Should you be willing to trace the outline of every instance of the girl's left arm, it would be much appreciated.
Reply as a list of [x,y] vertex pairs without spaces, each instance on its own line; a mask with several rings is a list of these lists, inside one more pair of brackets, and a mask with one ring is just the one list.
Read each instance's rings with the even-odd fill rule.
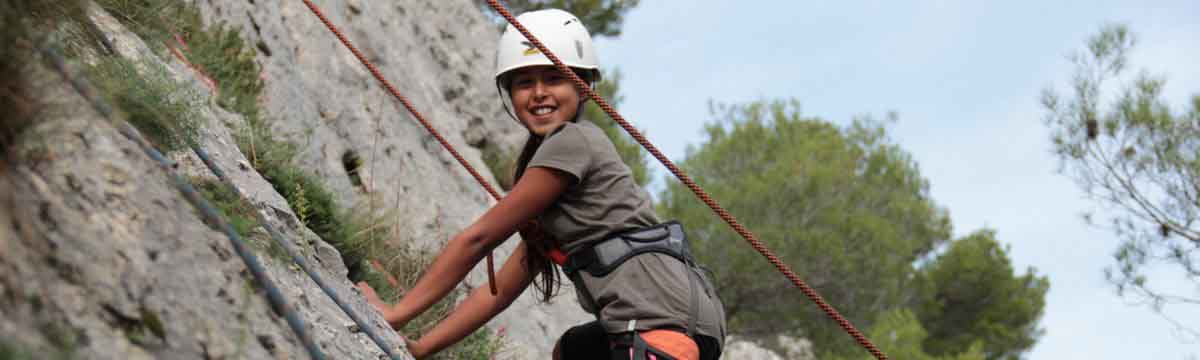
[[[427,309],[450,292],[487,253],[512,235],[519,226],[532,219],[552,204],[567,188],[573,179],[571,175],[561,171],[540,167],[529,168],[510,193],[475,222],[450,241],[410,291],[385,316],[386,320],[397,329]],[[502,268],[503,275],[498,274],[497,285],[514,291],[500,291],[499,296],[487,301],[495,304],[481,304],[490,309],[488,318],[502,310],[529,284],[533,275],[522,265],[521,257],[525,256],[524,246],[519,246]],[[463,323],[451,322],[449,318],[437,327],[440,328],[456,324],[473,324],[473,320]],[[461,312],[468,303],[464,302],[455,313]],[[452,343],[461,337],[450,336]],[[465,332],[474,331],[482,322]],[[467,300],[477,297],[473,293]],[[502,280],[508,284],[498,284]],[[448,331],[455,334],[460,331]],[[430,336],[439,330],[435,329]],[[496,304],[504,304],[497,308]]]
[[494,297],[487,286],[477,287],[443,320],[421,338],[408,344],[410,353],[418,359],[437,352],[461,340],[483,326],[486,322],[505,309],[516,299],[533,280],[533,274],[523,265],[527,247],[522,243],[515,250],[496,275],[498,293]]

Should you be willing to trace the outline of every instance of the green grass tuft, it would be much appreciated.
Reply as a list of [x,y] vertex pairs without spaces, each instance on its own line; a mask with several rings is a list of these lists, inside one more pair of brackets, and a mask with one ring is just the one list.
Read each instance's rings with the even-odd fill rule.
[[199,21],[199,12],[191,2],[176,0],[96,0],[96,3],[142,39],[151,48],[162,54],[166,44],[172,41],[173,34],[178,34],[197,27],[195,24]]
[[258,224],[253,215],[254,209],[248,203],[244,202],[228,184],[215,180],[196,177],[190,180],[202,196],[212,204],[235,230],[237,234],[243,237],[249,237]]
[[485,327],[478,330],[467,337],[435,358],[442,359],[480,359],[482,360],[491,359],[504,348],[504,341],[502,337],[493,333],[490,329]]
[[167,56],[167,46],[179,49],[193,66],[217,83],[217,103],[225,109],[243,115],[248,122],[257,122],[259,118],[258,97],[263,89],[263,81],[259,78],[260,66],[255,62],[256,52],[240,35],[239,30],[220,23],[205,27],[199,11],[194,4],[177,0],[96,0],[100,5],[139,36],[162,56]]
[[44,34],[86,18],[82,0],[47,1],[30,0],[0,0],[0,110],[0,154],[0,158],[9,159],[9,150],[25,130],[35,123],[47,105],[35,95],[41,81],[31,78],[31,67],[39,61],[34,54],[39,42],[46,38]]
[[16,345],[9,343],[6,341],[0,341],[0,360],[30,360],[34,358],[32,353],[29,351]]
[[[225,220],[232,226],[237,234],[258,250],[267,254],[272,258],[284,262],[290,262],[290,259],[283,247],[260,232],[255,231],[259,226],[255,212],[255,207],[239,196],[229,184],[212,179],[198,178],[191,178],[191,181],[204,198],[210,202],[221,214]],[[214,226],[211,222],[208,226]]]
[[506,151],[493,143],[489,142],[481,149],[482,159],[497,180],[499,186],[504,190],[511,190],[513,185],[512,178],[516,164],[517,156],[510,151]]
[[[370,271],[369,260],[375,260],[383,264],[387,273],[400,275],[400,288],[409,288],[416,282],[417,276],[432,260],[432,253],[387,245],[389,223],[371,209],[340,209],[333,194],[321,181],[293,163],[299,151],[296,145],[273,137],[272,129],[262,115],[258,101],[264,85],[259,76],[261,69],[255,60],[256,52],[240,35],[237,29],[220,24],[205,28],[195,7],[176,0],[96,0],[99,4],[145,40],[161,55],[166,55],[165,45],[179,47],[196,69],[210,77],[217,85],[217,104],[230,111],[242,115],[246,126],[235,133],[235,140],[254,168],[286,199],[305,226],[339,250],[347,267],[352,281],[368,281],[386,301],[396,301],[402,290],[390,285],[385,274]],[[200,189],[226,216],[240,234],[250,240],[255,223],[248,207],[231,190],[216,182],[195,181]],[[502,340],[485,329],[475,333],[454,347],[443,352],[436,358],[451,359],[488,359],[500,349]],[[447,315],[454,306],[454,300],[462,294],[460,290],[408,325],[406,334],[419,334]],[[497,151],[485,151],[485,160],[500,180],[511,177],[512,156]],[[170,135],[174,130],[168,124],[151,123],[145,125],[149,134]],[[141,106],[131,112],[144,113]],[[177,34],[187,45],[176,41]],[[277,248],[272,240],[265,242]],[[182,141],[161,141],[174,144]]]
[[[403,289],[411,289],[418,279],[420,274],[432,261],[435,253],[409,247],[395,248],[381,243],[373,254],[389,254],[387,259],[373,259],[379,262],[386,274],[368,266],[361,281],[367,282],[377,293],[383,301],[390,303],[398,301],[403,294]],[[433,357],[435,359],[490,359],[504,347],[503,337],[486,328],[481,328],[458,343]],[[450,314],[459,298],[466,293],[460,287],[434,305],[424,313],[408,323],[400,332],[415,338],[421,336],[440,321]],[[391,286],[387,274],[395,275],[398,287]]]
[[[260,78],[260,67],[255,61],[256,51],[244,41],[236,29],[227,27],[223,24],[218,24],[207,29],[196,31],[189,31],[186,40],[188,44],[187,57],[195,66],[214,80],[218,86],[217,103],[225,109],[242,115],[249,122],[260,122],[260,107],[257,99],[265,86]],[[198,19],[195,25],[199,26]]]
[[84,69],[93,83],[107,99],[124,113],[126,119],[153,143],[168,152],[186,148],[197,143],[201,122],[197,107],[199,103],[198,95],[188,87],[173,80],[167,70],[153,65],[136,63],[130,60],[112,57],[107,57]]
[[321,181],[291,162],[295,154],[294,145],[264,137],[254,140],[254,152],[250,151],[252,139],[247,136],[239,136],[239,143],[243,152],[256,154],[252,158],[253,166],[289,203],[302,222],[322,239],[339,250],[344,262],[351,271],[350,278],[355,281],[362,280],[362,264],[378,245],[385,240],[385,229],[378,217],[360,209],[343,210],[338,207],[333,195]]

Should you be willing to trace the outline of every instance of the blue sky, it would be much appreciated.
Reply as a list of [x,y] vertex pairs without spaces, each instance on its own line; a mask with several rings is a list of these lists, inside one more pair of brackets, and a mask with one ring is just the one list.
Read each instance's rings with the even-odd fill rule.
[[[894,140],[912,154],[931,183],[932,197],[949,211],[958,235],[985,227],[996,229],[1019,270],[1031,266],[1050,277],[1051,287],[1042,324],[1047,333],[1028,355],[1029,359],[1181,359],[1200,355],[1200,344],[1183,342],[1166,322],[1146,308],[1117,297],[1101,272],[1109,264],[1118,240],[1108,232],[1084,225],[1078,214],[1092,207],[1070,180],[1055,173],[1056,161],[1051,155],[1037,95],[1049,85],[1064,90],[1073,66],[1064,58],[1105,23],[1127,23],[1140,39],[1132,58],[1133,65],[1167,77],[1166,95],[1177,107],[1200,90],[1200,9],[1198,1],[922,2],[867,1],[863,2],[753,1],[710,2],[646,0],[628,15],[621,39],[598,41],[600,59],[606,68],[617,67],[624,73],[622,114],[641,128],[672,159],[681,160],[687,144],[700,144],[709,100],[731,103],[777,98],[798,98],[806,114],[844,125],[856,115],[898,112],[900,120],[889,128]],[[1200,308],[1168,308],[1173,317],[1185,323],[1200,324]],[[1165,286],[1190,291],[1167,271],[1151,279]]]

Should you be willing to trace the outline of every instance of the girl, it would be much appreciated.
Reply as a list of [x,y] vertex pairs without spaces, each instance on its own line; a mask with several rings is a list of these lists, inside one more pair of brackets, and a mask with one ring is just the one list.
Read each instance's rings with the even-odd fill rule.
[[[418,340],[406,339],[410,352],[419,359],[442,350],[470,334],[504,309],[540,275],[537,287],[543,300],[548,300],[560,279],[555,265],[560,265],[574,284],[582,307],[598,320],[568,329],[555,345],[554,359],[718,359],[725,334],[724,310],[709,280],[692,259],[681,225],[674,222],[660,223],[645,191],[638,186],[603,131],[590,122],[577,119],[585,101],[568,77],[560,72],[510,24],[500,39],[495,79],[507,112],[527,128],[531,135],[518,159],[513,190],[474,223],[452,238],[412,289],[395,306],[382,303],[368,285],[359,283],[367,298],[397,330],[448,294],[491,249],[534,220],[538,229],[522,232],[523,246],[519,246],[496,274],[498,292],[494,297],[486,287],[475,288],[451,314]],[[584,80],[594,83],[600,76],[589,33],[575,16],[560,10],[542,10],[523,14],[518,19]]]

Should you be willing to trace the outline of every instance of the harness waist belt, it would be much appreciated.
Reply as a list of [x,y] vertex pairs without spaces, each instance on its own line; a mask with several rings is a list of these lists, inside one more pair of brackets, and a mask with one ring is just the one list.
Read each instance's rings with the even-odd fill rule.
[[586,271],[594,277],[601,277],[607,275],[622,263],[632,257],[641,254],[651,252],[661,253],[672,256],[689,265],[693,265],[695,262],[681,224],[676,221],[670,221],[664,223],[615,235],[607,239],[585,246],[570,253],[563,266],[563,270],[569,277],[573,277],[580,270]]

